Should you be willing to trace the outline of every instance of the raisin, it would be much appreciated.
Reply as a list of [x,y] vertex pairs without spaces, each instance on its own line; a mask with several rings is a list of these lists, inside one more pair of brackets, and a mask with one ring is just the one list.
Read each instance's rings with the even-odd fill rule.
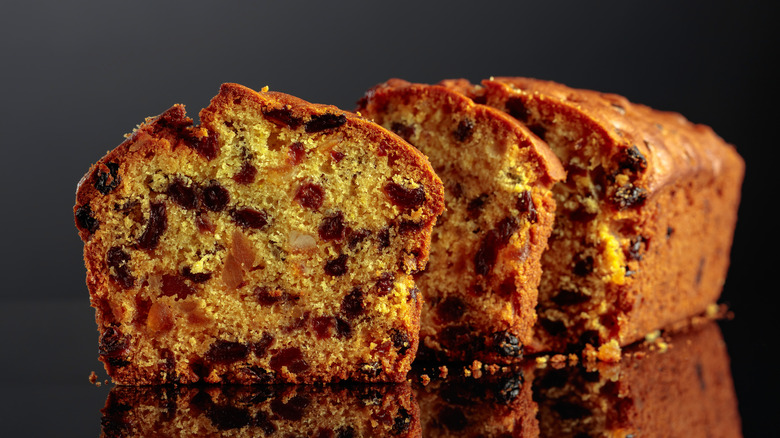
[[134,276],[131,273],[128,264],[130,257],[121,247],[112,247],[107,251],[106,260],[107,265],[111,268],[113,268],[114,273],[109,277],[125,289],[128,289],[134,286],[135,280]]
[[250,184],[254,182],[258,171],[252,164],[247,161],[242,164],[241,169],[233,176],[233,180],[240,184]]
[[[122,179],[118,175],[119,165],[118,163],[108,162],[98,167],[97,174],[95,178],[94,186],[101,194],[106,195],[116,188]],[[102,169],[108,170],[106,172]]]
[[404,235],[410,233],[419,232],[423,225],[421,222],[417,222],[404,220],[399,223],[398,228],[398,234]]
[[166,204],[162,202],[157,202],[150,205],[150,215],[145,229],[143,233],[140,237],[137,245],[139,249],[148,250],[154,250],[158,245],[161,238],[167,227],[167,223]]
[[475,270],[477,274],[485,276],[490,274],[498,256],[498,252],[507,245],[512,235],[516,232],[519,227],[516,219],[512,217],[507,217],[499,222],[495,228],[487,233],[476,253],[474,258]]
[[306,409],[309,405],[310,401],[307,397],[300,395],[296,395],[285,402],[286,397],[277,397],[270,403],[272,412],[284,420],[295,421],[300,421],[304,416]]
[[379,249],[383,249],[390,246],[390,227],[386,227],[378,232],[377,237],[378,244]]
[[571,402],[563,401],[557,401],[551,408],[564,420],[573,420],[586,418],[591,415],[591,411],[585,407]]
[[99,226],[99,222],[93,217],[91,209],[88,203],[77,208],[75,214],[76,223],[79,228],[93,234],[97,230]]
[[375,292],[377,296],[384,296],[393,290],[394,285],[395,281],[395,275],[391,272],[384,272],[376,282],[375,285]]
[[343,152],[337,151],[331,151],[330,154],[331,157],[335,163],[338,163],[343,160],[346,156]]
[[393,204],[403,209],[411,210],[419,208],[424,204],[426,197],[424,187],[420,186],[412,189],[408,189],[394,182],[390,182],[384,186],[384,192]]
[[526,124],[529,121],[531,114],[527,108],[522,98],[516,97],[511,97],[506,102],[506,109],[508,114],[514,118]]
[[398,356],[404,356],[411,346],[411,342],[408,334],[404,331],[397,329],[392,329],[390,337],[394,347],[398,350]]
[[344,221],[344,216],[342,212],[337,212],[322,219],[318,229],[319,238],[326,241],[344,239],[346,227]]
[[211,344],[211,346],[205,356],[206,360],[212,363],[227,364],[245,359],[249,353],[249,346],[243,343],[232,341],[218,340]]
[[250,424],[252,417],[247,409],[234,406],[224,406],[214,405],[206,411],[206,415],[214,426],[219,430],[239,429]]
[[493,340],[494,347],[497,352],[503,356],[508,357],[521,357],[522,355],[523,347],[516,336],[507,331],[502,331],[494,333]]
[[362,363],[358,365],[358,371],[362,374],[370,378],[378,376],[382,372],[382,368],[380,362],[374,362],[370,363]]
[[398,122],[393,122],[390,127],[393,132],[401,137],[406,141],[409,142],[412,136],[414,135],[415,131],[414,127]]
[[476,220],[481,213],[488,198],[488,195],[483,193],[469,202],[467,206],[467,213],[470,218]]
[[437,314],[442,321],[447,322],[451,322],[459,320],[467,310],[467,306],[461,299],[456,296],[449,296],[437,305]]
[[268,224],[268,214],[263,210],[257,210],[250,208],[244,208],[240,209],[232,210],[231,216],[236,224],[244,228],[262,229],[264,227]]
[[323,187],[317,184],[311,183],[306,183],[299,187],[294,198],[301,206],[315,211],[319,209],[323,203],[325,193]]
[[181,275],[185,278],[195,283],[204,283],[212,278],[212,272],[194,273],[192,272],[190,267],[183,267]]
[[440,424],[444,425],[448,430],[456,432],[463,431],[468,425],[468,419],[459,408],[446,406],[439,412],[438,419]]
[[647,198],[647,194],[646,190],[629,183],[617,189],[611,198],[612,203],[618,208],[622,210],[623,209],[640,206],[644,204]]
[[327,316],[321,316],[313,319],[312,324],[313,329],[318,339],[327,339],[331,337],[331,328],[335,325],[335,321],[333,317]]
[[453,132],[455,139],[461,142],[465,141],[472,137],[473,133],[474,123],[471,119],[466,118],[459,123],[457,127]]
[[166,193],[169,199],[183,208],[188,210],[192,210],[197,208],[199,204],[198,194],[195,186],[188,186],[183,180],[176,178],[167,188]]
[[352,426],[346,426],[339,428],[336,432],[336,438],[354,438],[358,437],[358,436],[355,430]]
[[504,381],[501,385],[496,396],[498,400],[504,403],[508,403],[517,398],[520,394],[520,390],[522,383],[521,377],[513,376]]
[[331,113],[323,113],[325,114],[315,115],[305,124],[305,131],[308,133],[315,133],[339,127],[343,125],[348,121],[344,114],[338,115]]
[[674,228],[669,226],[668,225],[666,232],[666,238],[668,239],[672,236],[674,232]]
[[530,191],[524,191],[518,198],[516,202],[516,207],[521,215],[527,215],[527,218],[530,223],[535,223],[538,221],[538,217],[537,213]]
[[636,145],[631,145],[633,147],[622,150],[619,157],[619,169],[626,170],[636,173],[646,170],[647,166],[647,161]]
[[267,119],[269,119],[273,123],[279,126],[287,126],[293,129],[297,128],[303,123],[302,119],[297,117],[293,116],[291,110],[284,108],[279,108],[277,109],[272,109],[263,111],[263,113]]
[[345,316],[349,321],[359,316],[364,312],[363,293],[360,288],[356,287],[343,298],[340,310],[341,314]]
[[365,229],[355,230],[347,229],[346,233],[348,240],[349,249],[353,249],[360,243],[371,235],[371,231]]
[[116,358],[125,354],[129,347],[130,343],[130,336],[124,334],[116,328],[112,326],[107,328],[102,334],[99,341],[99,355],[109,358]]
[[339,337],[349,339],[352,335],[352,329],[351,324],[347,321],[341,318],[336,318],[336,332]]
[[581,304],[585,303],[589,301],[589,297],[586,295],[576,291],[562,289],[555,295],[551,299],[552,302],[559,306],[568,306]]
[[274,344],[275,338],[267,332],[263,332],[263,333],[259,341],[252,343],[251,348],[255,355],[259,358],[261,358],[265,356],[270,346]]
[[304,358],[300,349],[296,347],[289,347],[279,351],[271,358],[270,363],[271,368],[277,372],[281,371],[283,367],[287,367],[288,371],[297,374],[306,371],[309,367],[309,365]]
[[210,161],[214,159],[218,154],[218,145],[216,132],[212,132],[202,138],[192,140],[188,146],[194,150],[200,155]]
[[183,276],[166,274],[161,277],[161,291],[164,296],[175,296],[179,299],[184,299],[196,292],[196,290],[185,281]]
[[262,305],[269,306],[279,303],[283,303],[294,300],[297,300],[299,297],[291,295],[278,289],[272,289],[266,286],[264,286],[255,288],[254,295],[257,301]]
[[398,434],[402,433],[408,430],[411,425],[411,416],[408,411],[404,407],[400,407],[397,412],[398,416],[395,418],[393,426],[393,433]]
[[327,275],[339,277],[347,273],[347,262],[348,256],[345,254],[340,254],[337,258],[333,259],[327,261],[324,267],[324,270]]
[[573,273],[578,276],[583,277],[589,275],[593,272],[594,264],[594,260],[592,256],[587,256],[582,258],[576,262],[573,269]]
[[290,164],[294,165],[298,165],[304,160],[306,153],[305,147],[304,147],[303,143],[299,142],[295,142],[290,145],[288,153]]
[[216,212],[222,211],[226,207],[230,200],[230,195],[228,191],[217,182],[211,182],[208,186],[203,189],[202,196],[203,203],[208,210]]

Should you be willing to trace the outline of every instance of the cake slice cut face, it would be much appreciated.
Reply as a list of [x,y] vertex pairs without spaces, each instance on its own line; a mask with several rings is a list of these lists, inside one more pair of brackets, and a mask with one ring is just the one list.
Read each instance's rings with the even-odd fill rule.
[[725,281],[745,164],[732,146],[725,143],[708,127],[691,123],[679,114],[659,111],[633,103],[618,95],[573,89],[560,84],[524,78],[493,78],[475,86],[463,80],[444,81],[445,86],[464,92],[476,100],[506,112],[528,126],[549,144],[566,168],[568,178],[554,187],[557,206],[555,225],[542,265],[544,273],[539,292],[537,341],[529,348],[533,351],[579,349],[588,344],[595,346],[610,344],[602,353],[633,342],[671,323],[705,311],[707,306],[717,301]]
[[551,189],[554,182],[563,178],[563,170],[558,160],[546,145],[527,129],[506,114],[484,105],[476,104],[464,95],[441,86],[414,84],[395,79],[372,88],[359,103],[360,113],[399,134],[427,156],[444,183],[446,210],[433,231],[430,263],[416,278],[424,299],[419,360],[473,361],[502,363],[514,361],[522,355],[523,345],[530,341],[537,300],[537,288],[540,277],[540,258],[552,229],[555,205]]
[[74,215],[84,246],[87,281],[100,335],[99,354],[110,376],[119,384],[222,382],[233,383],[359,381],[403,381],[417,350],[421,301],[412,276],[426,265],[432,228],[443,207],[443,187],[424,156],[395,135],[362,118],[330,106],[311,104],[281,93],[254,91],[236,84],[226,84],[200,115],[201,124],[195,127],[180,104],[141,125],[128,139],[93,166],[79,184]]

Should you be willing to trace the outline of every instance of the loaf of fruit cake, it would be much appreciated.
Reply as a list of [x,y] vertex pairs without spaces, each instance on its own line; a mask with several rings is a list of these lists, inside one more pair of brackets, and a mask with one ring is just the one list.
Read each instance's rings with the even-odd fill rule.
[[101,412],[101,438],[121,437],[131,438],[164,437],[328,437],[332,438],[363,437],[421,437],[419,410],[408,382],[389,384],[273,385],[195,385],[117,386],[111,389],[105,405]]
[[394,78],[368,91],[358,104],[360,113],[403,137],[427,156],[444,184],[446,210],[434,228],[429,265],[416,278],[424,299],[418,359],[422,361],[480,361],[494,363],[514,361],[522,355],[523,345],[530,341],[537,302],[537,288],[540,278],[540,258],[552,229],[555,207],[551,187],[564,176],[561,164],[548,147],[526,128],[507,115],[488,106],[477,104],[462,94],[438,85],[414,84]]
[[94,165],[79,183],[74,215],[84,249],[88,286],[99,329],[99,355],[113,381],[119,384],[257,382],[403,381],[417,350],[421,298],[411,275],[423,269],[427,261],[432,227],[443,206],[443,186],[424,156],[394,134],[362,118],[331,106],[312,104],[280,92],[256,92],[237,84],[225,84],[201,115],[197,127],[179,104],[140,125],[124,142]]
[[446,86],[469,95],[472,99],[510,114],[544,139],[564,164],[568,178],[553,187],[557,206],[554,229],[542,261],[543,275],[539,291],[537,340],[528,351],[579,349],[585,345],[602,346],[601,357],[608,361],[621,347],[673,322],[704,311],[707,306],[717,301],[725,281],[744,172],[744,163],[733,146],[726,143],[708,127],[692,123],[677,113],[657,111],[616,95],[575,89],[556,83],[529,78],[493,78],[475,86],[464,80],[443,81]]

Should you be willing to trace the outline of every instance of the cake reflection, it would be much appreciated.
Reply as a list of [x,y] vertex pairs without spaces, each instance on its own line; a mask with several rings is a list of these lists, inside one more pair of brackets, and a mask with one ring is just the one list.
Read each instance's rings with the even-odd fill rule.
[[114,387],[109,394],[101,421],[103,437],[209,436],[350,437],[606,437],[678,436],[741,437],[741,427],[726,347],[717,323],[710,321],[667,332],[625,349],[621,362],[614,364],[576,362],[555,358],[545,361],[529,359],[512,367],[491,367],[480,365],[418,367],[404,384],[377,384],[299,385]]

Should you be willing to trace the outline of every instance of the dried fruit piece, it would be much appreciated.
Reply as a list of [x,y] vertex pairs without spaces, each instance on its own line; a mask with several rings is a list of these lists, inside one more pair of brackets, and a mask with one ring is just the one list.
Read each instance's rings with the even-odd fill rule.
[[288,347],[277,352],[270,360],[270,365],[272,369],[278,372],[282,371],[282,367],[286,367],[289,372],[297,374],[306,371],[309,367],[300,349],[296,347]]
[[305,125],[305,131],[308,133],[312,133],[319,132],[339,127],[345,124],[347,120],[345,114],[338,115],[331,113],[325,113],[323,114],[313,116]]
[[162,236],[166,230],[167,226],[166,204],[162,202],[155,202],[150,205],[150,215],[145,229],[143,233],[140,237],[137,245],[139,249],[148,250],[152,250],[156,249]]
[[146,327],[151,331],[157,333],[163,333],[171,330],[174,325],[173,316],[169,307],[163,303],[159,302],[154,302],[150,306],[146,320]]
[[337,258],[333,259],[327,261],[324,268],[325,273],[331,276],[341,276],[347,273],[347,264],[348,256],[345,254],[340,254]]
[[467,118],[461,121],[453,132],[454,137],[461,142],[468,140],[473,134],[474,123],[471,119]]
[[269,347],[274,343],[275,338],[267,332],[263,332],[260,340],[252,344],[252,350],[257,357],[261,358],[265,356],[267,352]]
[[268,109],[263,111],[264,115],[271,121],[276,124],[282,126],[287,126],[293,129],[295,129],[303,123],[301,119],[292,115],[292,112],[287,108],[279,108],[277,109]]
[[335,240],[340,240],[344,238],[346,226],[345,226],[343,213],[339,211],[322,219],[318,229],[319,238],[326,241]]
[[245,359],[249,353],[249,346],[243,343],[232,341],[222,340],[218,340],[211,344],[211,345],[205,356],[207,361],[213,363],[220,363],[222,364],[235,362]]
[[331,331],[335,324],[334,318],[329,316],[320,316],[312,319],[312,327],[318,339],[322,339],[321,340],[330,338],[332,335]]
[[194,294],[197,291],[185,281],[184,277],[177,275],[166,274],[161,277],[161,291],[163,296],[175,296],[179,299],[184,299],[190,295]]
[[268,214],[263,210],[259,211],[251,208],[243,208],[234,210],[231,215],[235,223],[244,228],[260,229],[264,227],[268,224]]
[[102,334],[99,341],[99,354],[104,357],[115,358],[124,355],[130,344],[130,335],[125,335],[115,327],[111,326],[106,329]]
[[397,329],[393,329],[390,336],[392,342],[394,347],[398,350],[398,355],[404,356],[411,346],[411,341],[409,336],[407,332]]
[[95,178],[94,186],[102,195],[107,195],[118,186],[121,180],[118,175],[119,165],[118,163],[109,162],[100,165],[97,170],[97,175]]
[[133,288],[135,282],[135,278],[131,273],[128,264],[130,260],[130,256],[121,247],[113,247],[108,250],[106,257],[106,262],[109,268],[113,269],[113,273],[109,277],[125,289]]
[[374,290],[377,296],[384,296],[393,290],[394,285],[395,281],[395,277],[394,273],[388,271],[383,273],[380,277],[375,284]]
[[538,219],[537,211],[533,202],[532,196],[530,192],[526,190],[518,196],[516,203],[516,207],[520,215],[526,215],[527,219],[530,223],[537,223]]
[[325,194],[324,189],[320,185],[312,183],[305,183],[298,189],[294,198],[301,206],[315,211],[319,209],[323,203]]
[[390,182],[383,187],[385,193],[392,203],[403,209],[412,210],[421,207],[424,203],[426,198],[425,191],[423,186],[419,186],[415,188],[406,188],[395,182]]
[[494,347],[499,354],[509,357],[520,357],[522,354],[523,348],[519,341],[519,339],[508,331],[494,333],[493,337]]
[[208,210],[216,212],[223,211],[230,201],[230,195],[228,191],[217,182],[211,182],[208,186],[203,189],[202,193],[203,203]]
[[437,305],[437,314],[443,322],[451,322],[456,321],[462,318],[467,309],[467,307],[463,300],[457,296],[449,296]]
[[79,207],[78,207],[75,213],[76,223],[78,227],[89,232],[90,233],[94,233],[97,229],[100,223],[93,217],[91,209],[88,203],[84,205]]
[[183,208],[188,210],[192,210],[197,208],[199,204],[199,198],[195,185],[189,186],[181,179],[177,177],[168,187],[166,193],[169,199]]
[[241,169],[234,175],[233,180],[240,184],[249,184],[254,182],[257,174],[257,170],[249,161],[245,161],[242,165]]
[[474,257],[475,270],[477,274],[487,276],[491,271],[497,259],[499,251],[507,245],[512,235],[516,232],[519,227],[516,219],[512,217],[507,217],[498,223],[496,227],[487,233]]
[[342,302],[340,310],[342,315],[344,315],[349,321],[359,316],[364,312],[363,293],[361,289],[356,287],[345,296]]
[[299,142],[295,142],[290,145],[288,152],[289,162],[293,165],[297,165],[301,163],[304,159],[306,155],[306,151],[303,143]]

